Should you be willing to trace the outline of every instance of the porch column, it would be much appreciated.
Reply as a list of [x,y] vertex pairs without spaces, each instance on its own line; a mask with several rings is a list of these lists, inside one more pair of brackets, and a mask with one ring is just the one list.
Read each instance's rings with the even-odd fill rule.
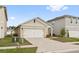
[[53,36],[53,29],[51,27],[51,36]]

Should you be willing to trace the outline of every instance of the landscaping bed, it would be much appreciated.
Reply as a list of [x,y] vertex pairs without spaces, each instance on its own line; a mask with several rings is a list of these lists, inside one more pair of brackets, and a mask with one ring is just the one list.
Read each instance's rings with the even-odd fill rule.
[[71,38],[61,37],[57,37],[53,38],[55,37],[50,37],[51,40],[56,40],[62,42],[79,42],[79,38]]
[[36,53],[37,47],[32,47],[30,48],[21,48],[9,49],[0,49],[0,53]]
[[[16,46],[18,44],[16,42],[12,42],[12,38],[13,37],[9,36],[4,37],[6,38],[0,39],[0,47],[12,46]],[[24,39],[24,40],[23,44],[20,38],[19,40],[19,44],[22,45],[33,45],[31,43]]]

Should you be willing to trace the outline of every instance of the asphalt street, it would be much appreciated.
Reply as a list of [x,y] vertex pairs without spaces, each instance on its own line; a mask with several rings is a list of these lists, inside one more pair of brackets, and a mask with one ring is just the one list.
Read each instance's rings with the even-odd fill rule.
[[79,53],[79,50],[74,50],[76,51],[65,52],[68,53]]

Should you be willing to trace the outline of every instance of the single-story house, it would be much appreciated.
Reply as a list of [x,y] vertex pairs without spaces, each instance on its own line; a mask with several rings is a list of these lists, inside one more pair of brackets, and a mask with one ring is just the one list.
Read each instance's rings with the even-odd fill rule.
[[49,35],[53,36],[51,35],[53,34],[53,30],[52,26],[46,23],[45,21],[38,17],[35,18],[30,20],[23,23],[16,27],[14,31],[16,31],[14,32],[20,36],[20,38],[43,38]]
[[79,17],[75,16],[68,15],[64,15],[62,16],[56,17],[53,19],[47,21],[48,23],[52,25],[53,29],[53,33],[56,35],[60,35],[60,32],[64,27],[66,34],[65,33],[66,38],[68,34],[69,37],[79,38]]
[[2,6],[0,6],[0,38],[4,38],[6,34],[7,30],[7,23],[8,19],[7,16],[6,7]]

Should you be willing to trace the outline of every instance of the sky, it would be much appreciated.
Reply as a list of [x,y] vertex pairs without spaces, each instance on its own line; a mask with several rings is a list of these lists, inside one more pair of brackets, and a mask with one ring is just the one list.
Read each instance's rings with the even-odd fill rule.
[[68,15],[79,16],[79,5],[7,5],[6,8],[7,8],[8,22],[8,26],[17,26],[22,23],[26,21],[30,20],[34,18],[39,17],[45,21],[52,19],[56,17],[64,15]]

